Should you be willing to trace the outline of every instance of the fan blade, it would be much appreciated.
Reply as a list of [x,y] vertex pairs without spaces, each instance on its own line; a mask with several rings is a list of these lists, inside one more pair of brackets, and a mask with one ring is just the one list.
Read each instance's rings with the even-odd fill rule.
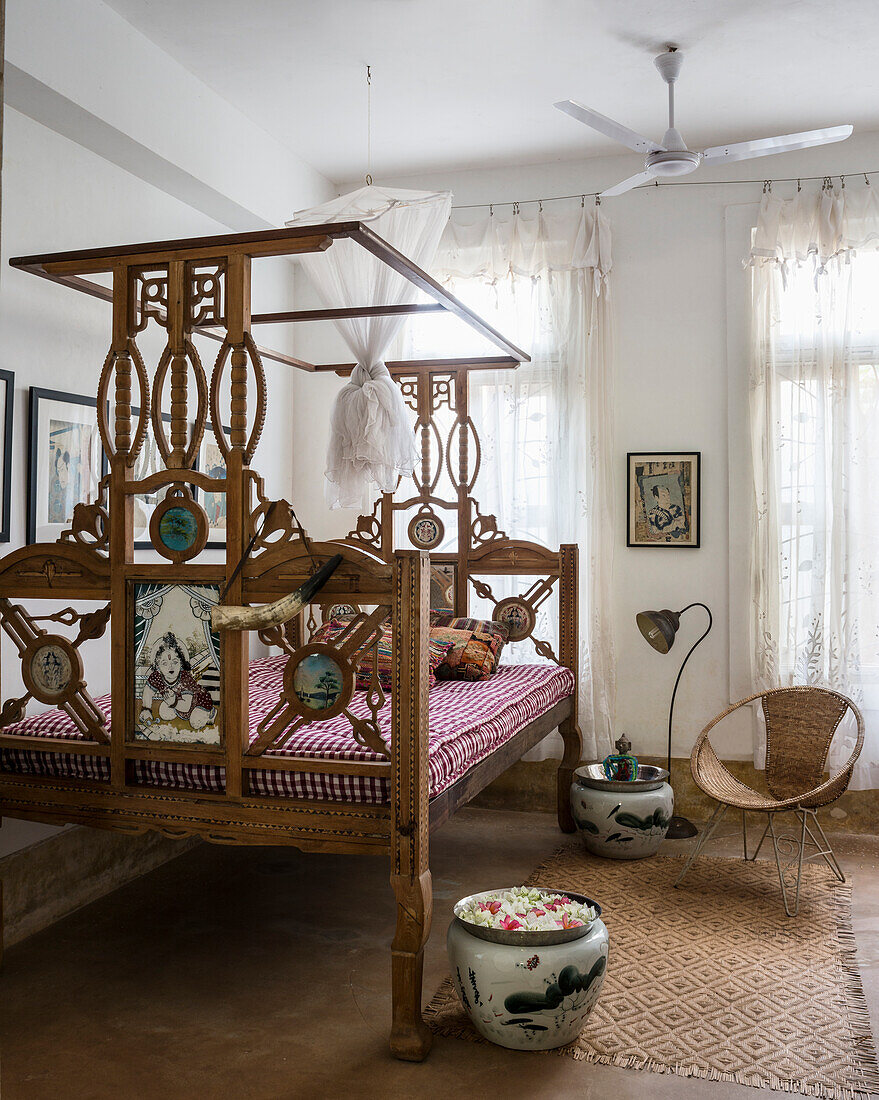
[[702,153],[703,161],[708,163],[731,162],[791,151],[844,140],[854,131],[852,125],[841,125],[827,128],[709,148]]
[[655,173],[651,171],[646,171],[630,177],[616,185],[599,193],[601,198],[612,197],[626,192],[641,185],[649,182],[655,178]]
[[577,102],[569,100],[555,103],[556,108],[610,138],[637,152],[645,154],[655,151],[661,151],[664,147],[605,116]]

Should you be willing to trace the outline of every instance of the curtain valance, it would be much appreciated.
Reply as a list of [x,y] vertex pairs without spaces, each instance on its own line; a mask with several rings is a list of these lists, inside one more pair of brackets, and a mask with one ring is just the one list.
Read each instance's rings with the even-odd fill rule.
[[821,267],[832,258],[857,250],[879,250],[879,196],[871,186],[832,191],[825,189],[817,193],[800,192],[792,199],[779,199],[768,193],[763,196],[749,261],[754,266],[769,263],[782,265],[812,262]]
[[592,269],[595,276],[595,291],[599,294],[602,283],[611,270],[611,236],[609,226],[600,208],[590,209],[580,208],[577,213],[539,214],[534,218],[520,213],[509,219],[489,215],[465,224],[455,219],[449,223],[438,250],[435,265],[445,278],[480,278],[492,282],[514,275],[537,277],[548,272]]

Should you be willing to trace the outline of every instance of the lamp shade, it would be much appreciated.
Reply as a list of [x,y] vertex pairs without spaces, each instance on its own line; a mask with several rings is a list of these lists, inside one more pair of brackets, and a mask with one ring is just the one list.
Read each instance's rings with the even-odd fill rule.
[[674,642],[675,636],[680,624],[680,614],[667,609],[643,611],[637,614],[636,621],[641,633],[654,649],[663,654],[668,653]]

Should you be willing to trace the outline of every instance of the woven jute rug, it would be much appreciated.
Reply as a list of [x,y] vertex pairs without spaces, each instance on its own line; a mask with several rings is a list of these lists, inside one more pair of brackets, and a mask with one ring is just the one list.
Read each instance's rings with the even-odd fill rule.
[[[772,1089],[832,1100],[861,1100],[879,1091],[879,1071],[851,928],[851,886],[838,883],[824,866],[804,866],[799,917],[784,916],[775,862],[698,858],[681,887],[672,889],[682,860],[662,856],[628,863],[591,858],[580,848],[568,847],[544,862],[527,881],[531,884],[581,892],[600,902],[611,941],[606,981],[587,1027],[576,1042],[552,1052],[580,1060]],[[437,1034],[485,1042],[471,1026],[447,978],[424,1013],[429,1025]]]

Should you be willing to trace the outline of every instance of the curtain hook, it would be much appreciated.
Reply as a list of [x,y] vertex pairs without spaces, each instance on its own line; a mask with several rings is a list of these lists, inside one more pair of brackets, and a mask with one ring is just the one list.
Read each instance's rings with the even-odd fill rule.
[[771,193],[771,181],[767,180],[764,180],[762,190],[762,194],[765,195],[768,193]]
[[365,177],[366,184],[371,187],[373,183],[371,172],[371,137],[372,133],[371,122],[371,65],[367,65],[367,125],[367,171]]
[[489,204],[490,217],[493,217],[493,204]]
[[801,187],[801,183],[800,179],[797,179],[797,192],[800,193],[802,189]]
[[538,213],[542,215],[543,209],[543,200],[541,199],[542,200],[538,200]]
[[[581,209],[585,209],[585,195],[581,195]],[[596,194],[596,198],[598,197]]]
[[841,174],[840,178],[841,190],[846,188],[845,187],[845,176]]
[[870,180],[866,172],[862,174],[864,174],[865,184],[866,186],[870,186]]
[[600,194],[596,194],[595,197],[595,206],[597,207],[601,205],[601,198]]

